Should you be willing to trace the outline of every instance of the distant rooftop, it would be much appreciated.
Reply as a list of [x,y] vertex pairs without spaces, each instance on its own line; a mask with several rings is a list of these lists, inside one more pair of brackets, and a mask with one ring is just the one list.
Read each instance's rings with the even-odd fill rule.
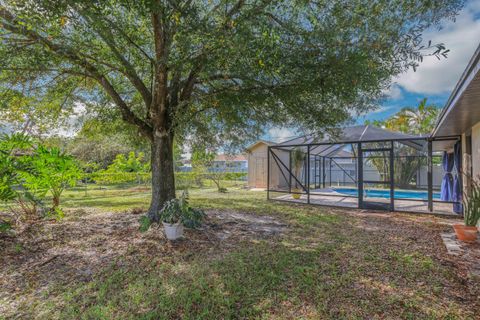
[[233,155],[223,154],[219,154],[215,156],[215,161],[247,161],[247,157],[245,155],[241,154]]

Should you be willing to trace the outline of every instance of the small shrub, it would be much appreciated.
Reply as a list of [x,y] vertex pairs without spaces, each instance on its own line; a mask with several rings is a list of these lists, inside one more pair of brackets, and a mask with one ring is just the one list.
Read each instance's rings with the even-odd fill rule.
[[219,187],[218,190],[219,193],[227,193],[228,189],[227,191],[227,188],[223,187]]
[[168,201],[164,204],[164,205],[160,212],[160,217],[161,221],[167,223],[172,224],[176,223],[181,222],[182,215],[182,211],[180,201],[179,199],[172,199]]
[[205,214],[202,210],[193,208],[189,206],[188,199],[188,192],[184,191],[181,197],[177,199],[172,199],[166,202],[162,209],[160,211],[160,220],[166,223],[170,223],[171,224],[180,222],[184,224],[187,228],[195,228],[199,227],[201,223],[205,216]]
[[11,228],[12,230],[12,226],[10,222],[0,220],[0,233],[9,231]]
[[140,225],[139,230],[141,232],[146,232],[150,227],[152,223],[151,223],[150,219],[146,216],[142,216],[139,220]]
[[46,216],[47,218],[51,218],[56,220],[57,222],[61,220],[65,217],[65,214],[63,210],[58,207],[55,207],[48,211],[47,210]]

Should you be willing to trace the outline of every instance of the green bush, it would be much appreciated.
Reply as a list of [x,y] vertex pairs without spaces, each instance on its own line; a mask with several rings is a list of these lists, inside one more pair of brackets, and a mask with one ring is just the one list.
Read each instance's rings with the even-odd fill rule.
[[150,219],[146,216],[142,216],[139,220],[140,226],[139,228],[140,232],[146,232],[150,227],[152,223]]
[[50,213],[59,218],[64,215],[58,208],[60,204],[60,198],[64,190],[68,187],[72,187],[76,185],[77,180],[81,179],[82,173],[75,161],[74,158],[62,152],[57,148],[49,148],[39,145],[33,154],[29,156],[29,162],[32,169],[31,171],[22,172],[23,184],[27,189],[44,198],[46,193],[50,192],[53,198]]
[[180,198],[167,201],[159,213],[159,217],[162,222],[168,223],[172,224],[180,222],[185,226],[189,228],[195,228],[199,227],[201,223],[205,216],[205,213],[201,210],[190,207],[188,200],[188,192],[184,191]]
[[14,134],[10,135],[3,135],[0,139],[0,200],[16,202],[21,219],[30,219],[39,214],[39,208],[43,207],[42,201],[48,192],[52,193],[53,201],[52,206],[48,214],[60,219],[64,214],[58,209],[61,194],[66,187],[75,185],[76,181],[81,178],[82,173],[71,156],[64,154],[57,148],[48,148],[31,140],[28,136],[21,134]]
[[111,165],[110,165],[104,170],[99,170],[91,174],[90,178],[97,183],[104,184],[112,184],[131,183],[146,184],[151,182],[150,163],[144,160],[144,154],[140,152],[137,156],[133,151],[129,153],[127,157],[123,154],[118,154]]
[[247,176],[247,173],[245,172],[227,172],[224,174],[225,180],[228,180],[233,181],[238,180],[245,180]]

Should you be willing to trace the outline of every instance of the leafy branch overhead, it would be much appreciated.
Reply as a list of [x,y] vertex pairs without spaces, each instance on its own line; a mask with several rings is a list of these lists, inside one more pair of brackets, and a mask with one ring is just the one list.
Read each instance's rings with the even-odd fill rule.
[[64,108],[90,94],[92,99],[107,100],[117,107],[124,120],[137,126],[144,135],[152,139],[155,121],[161,121],[161,114],[167,112],[172,115],[172,125],[180,135],[192,130],[200,132],[208,127],[235,129],[235,134],[249,135],[248,128],[266,122],[300,121],[310,125],[332,125],[348,117],[347,107],[365,111],[393,75],[418,64],[424,54],[442,55],[448,52],[442,45],[422,45],[421,31],[445,17],[453,17],[461,3],[443,0],[441,5],[422,0],[413,5],[398,1],[363,1],[335,2],[328,6],[322,3],[251,1],[232,1],[203,3],[194,1],[163,2],[139,1],[100,1],[93,5],[88,1],[45,1],[6,1],[0,10],[2,44],[2,82],[9,84],[3,91],[14,96],[20,95],[26,104],[58,103],[65,98]]
[[173,141],[180,142],[187,138],[204,143],[229,142],[234,145],[244,144],[259,136],[266,124],[298,126],[316,130],[337,125],[350,119],[352,115],[367,111],[373,107],[392,77],[418,64],[425,55],[441,56],[448,52],[441,44],[422,47],[422,32],[427,28],[438,25],[444,19],[452,19],[464,3],[460,0],[406,2],[402,0],[310,1],[235,0],[213,1],[112,0],[108,1],[69,0],[7,0],[0,3],[0,76],[3,116],[31,125],[50,121],[55,124],[63,116],[72,114],[80,105],[89,109],[116,110],[127,125],[133,126],[151,143],[152,199],[149,214],[152,218],[165,202],[175,197]]

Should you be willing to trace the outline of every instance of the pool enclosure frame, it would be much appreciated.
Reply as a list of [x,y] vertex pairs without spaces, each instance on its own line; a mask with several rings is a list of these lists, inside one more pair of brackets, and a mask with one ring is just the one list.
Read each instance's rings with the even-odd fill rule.
[[[331,176],[332,160],[346,158],[355,159],[356,177],[351,177],[350,173],[341,168],[353,180],[357,187],[357,195],[341,195],[342,198],[358,198],[357,208],[378,210],[395,211],[395,200],[405,200],[425,203],[425,199],[403,198],[395,197],[395,183],[394,179],[395,171],[394,159],[403,156],[395,156],[395,142],[416,145],[426,151],[427,165],[427,211],[434,214],[434,203],[458,204],[458,201],[447,201],[434,199],[433,194],[433,142],[459,143],[461,152],[461,136],[454,136],[435,137],[417,136],[411,136],[403,138],[368,140],[324,140],[319,142],[293,143],[288,142],[267,147],[267,200],[290,201],[271,197],[271,193],[297,194],[306,195],[306,203],[324,206],[333,206],[328,204],[319,204],[311,201],[311,196],[316,194],[311,190],[320,187],[326,188],[326,162],[329,158],[330,174],[329,184],[332,184]],[[370,152],[378,152],[387,153],[389,172],[388,180],[373,180],[364,179],[364,156]],[[383,204],[376,203],[364,198],[364,188],[366,184],[382,184],[390,191],[389,203]],[[356,145],[357,154],[353,153],[353,157],[339,157],[315,154],[314,149],[320,146],[327,146],[322,152],[336,145],[341,146],[351,145],[353,152]],[[304,183],[292,172],[291,161],[291,151],[296,148],[301,148],[305,150],[306,160],[302,168],[305,179]],[[272,164],[278,166],[283,179],[288,182],[288,190],[282,190],[272,189],[271,182],[271,172]],[[274,151],[278,150],[289,153],[289,161],[283,161]],[[321,197],[339,197],[339,195],[322,193]],[[383,144],[384,146],[376,148],[369,147],[368,144]],[[300,191],[292,189],[292,183],[301,187]],[[313,181],[311,178],[312,172],[311,168],[312,156],[314,165],[313,172]],[[336,207],[344,207],[341,205],[332,205]],[[462,186],[461,177],[459,177],[461,186]],[[317,167],[319,172],[317,176]]]

